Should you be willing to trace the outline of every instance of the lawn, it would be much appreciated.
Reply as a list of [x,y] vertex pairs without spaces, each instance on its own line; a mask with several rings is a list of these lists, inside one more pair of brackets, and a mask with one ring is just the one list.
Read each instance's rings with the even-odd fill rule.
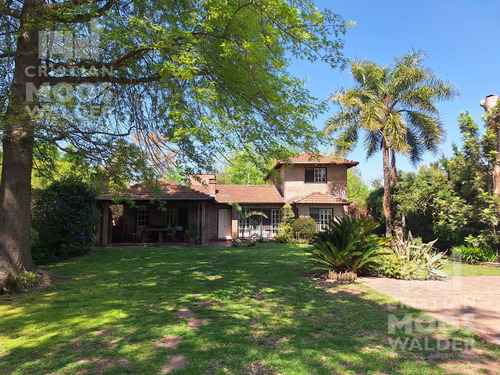
[[61,281],[49,287],[12,296],[0,296],[0,374],[155,374],[168,371],[168,363],[185,364],[185,369],[173,371],[184,374],[350,374],[360,373],[439,374],[472,366],[473,372],[480,372],[483,360],[500,361],[500,350],[496,347],[484,344],[477,337],[474,349],[463,353],[443,351],[442,359],[437,358],[435,350],[391,348],[390,338],[428,339],[431,348],[436,341],[453,337],[458,342],[468,342],[476,336],[469,332],[430,328],[425,332],[388,334],[388,316],[393,313],[400,319],[410,312],[425,320],[425,314],[406,308],[393,306],[393,301],[361,285],[335,286],[322,284],[305,276],[311,268],[301,246],[260,244],[257,249],[223,248],[165,248],[155,247],[97,250],[89,256],[45,267],[50,273],[60,275]]
[[472,276],[500,276],[500,268],[488,266],[475,265],[464,263],[459,263],[448,260],[443,268],[444,271],[450,276],[465,276],[463,277]]

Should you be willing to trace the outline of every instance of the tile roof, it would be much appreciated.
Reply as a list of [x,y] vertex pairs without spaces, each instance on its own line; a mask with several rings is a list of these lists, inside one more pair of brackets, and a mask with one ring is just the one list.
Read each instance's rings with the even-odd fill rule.
[[216,193],[215,198],[217,202],[222,203],[236,202],[237,203],[284,203],[284,199],[274,185],[216,185]]
[[[336,157],[328,155],[309,153],[302,153],[288,159],[290,164],[331,164],[346,165],[349,167],[358,166],[359,162],[354,161]],[[274,168],[276,168],[286,163],[283,161],[276,161]]]
[[347,200],[333,196],[328,194],[317,192],[313,192],[301,197],[294,200],[291,204],[339,204],[348,205],[352,203]]
[[[127,187],[127,191],[123,192],[117,192],[117,194],[132,200],[150,200],[154,199],[165,200],[179,200],[202,201],[211,201],[215,199],[204,192],[170,181],[163,179],[157,181],[158,183],[158,187],[153,184],[140,183]],[[112,200],[112,193],[108,192],[97,197],[98,200]]]

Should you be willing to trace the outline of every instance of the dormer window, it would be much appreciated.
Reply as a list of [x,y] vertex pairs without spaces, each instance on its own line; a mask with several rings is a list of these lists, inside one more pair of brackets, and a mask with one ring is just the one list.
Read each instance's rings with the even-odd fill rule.
[[308,183],[325,183],[327,182],[326,169],[327,168],[305,168],[305,182]]

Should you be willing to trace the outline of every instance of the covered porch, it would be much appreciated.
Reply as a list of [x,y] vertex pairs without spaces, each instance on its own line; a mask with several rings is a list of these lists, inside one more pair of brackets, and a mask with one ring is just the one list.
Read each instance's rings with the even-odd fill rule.
[[162,180],[160,184],[161,193],[153,195],[149,193],[149,189],[143,184],[134,185],[128,188],[130,192],[127,197],[120,200],[115,197],[111,198],[110,194],[104,194],[98,197],[98,206],[100,210],[101,216],[96,235],[96,246],[106,246],[112,244],[186,243],[191,242],[206,243],[207,239],[206,230],[206,206],[208,202],[213,201],[213,197],[195,190],[190,189],[185,186]]

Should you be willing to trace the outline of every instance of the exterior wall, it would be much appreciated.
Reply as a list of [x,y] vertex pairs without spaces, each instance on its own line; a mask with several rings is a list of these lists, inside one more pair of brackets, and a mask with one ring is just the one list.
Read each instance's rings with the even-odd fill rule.
[[[284,180],[282,190],[283,190],[285,202],[288,204],[293,200],[314,192],[326,193],[343,199],[347,199],[347,166],[341,165],[310,164],[308,165],[299,165],[293,166],[289,169],[284,171]],[[305,183],[305,168],[313,168],[315,167],[325,167],[327,170],[327,183]],[[282,171],[286,168],[285,167],[281,167]]]

